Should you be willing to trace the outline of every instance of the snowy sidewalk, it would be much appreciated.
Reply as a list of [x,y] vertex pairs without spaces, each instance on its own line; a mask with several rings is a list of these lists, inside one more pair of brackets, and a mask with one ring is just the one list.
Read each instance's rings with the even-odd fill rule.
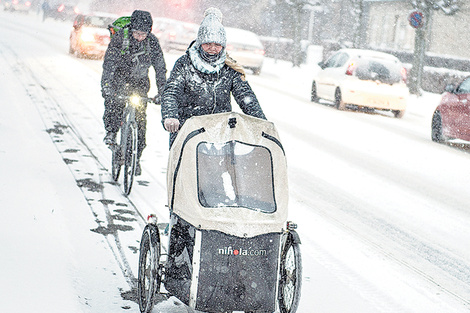
[[103,242],[103,236],[89,231],[97,225],[89,208],[69,169],[62,159],[47,132],[35,105],[26,93],[22,82],[18,80],[13,69],[18,64],[8,64],[5,60],[7,50],[3,49],[0,39],[0,91],[2,102],[3,117],[0,121],[0,171],[2,175],[0,186],[0,206],[2,210],[2,217],[0,221],[1,255],[0,260],[1,278],[0,285],[0,297],[3,312],[45,312],[49,313],[78,312],[88,312],[92,303],[94,312],[106,312],[120,310],[128,301],[123,301],[118,288],[125,285],[120,276],[115,274],[118,270],[111,254]]

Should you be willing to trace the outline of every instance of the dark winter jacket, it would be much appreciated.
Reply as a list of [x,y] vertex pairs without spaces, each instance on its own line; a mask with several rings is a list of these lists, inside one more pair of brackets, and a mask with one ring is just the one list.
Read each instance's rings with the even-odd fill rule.
[[115,92],[120,92],[119,88],[124,88],[125,84],[129,84],[130,88],[137,91],[142,94],[147,94],[150,87],[150,83],[148,75],[150,66],[154,67],[156,74],[156,83],[160,94],[162,93],[166,80],[166,67],[162,50],[157,38],[151,32],[144,41],[138,42],[132,35],[132,30],[128,32],[129,45],[123,44],[124,37],[124,31],[120,29],[112,38],[105,55],[103,65],[103,70],[101,83],[102,89],[111,88]]
[[232,111],[230,92],[236,101],[244,113],[259,118],[266,119],[257,99],[248,82],[244,80],[242,74],[225,64],[219,72],[210,74],[200,72],[193,66],[188,53],[179,58],[176,62],[165,87],[162,97],[162,120],[169,118],[178,118],[181,126],[190,117],[195,116]]

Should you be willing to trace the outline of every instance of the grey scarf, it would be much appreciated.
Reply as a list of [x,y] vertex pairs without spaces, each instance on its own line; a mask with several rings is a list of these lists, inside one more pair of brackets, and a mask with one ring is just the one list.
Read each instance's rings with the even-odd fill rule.
[[189,49],[189,55],[192,63],[196,69],[204,73],[210,74],[214,73],[219,72],[222,67],[224,66],[226,57],[226,52],[224,48],[220,53],[217,59],[209,63],[210,59],[206,61],[202,58],[198,48],[196,48],[194,44]]

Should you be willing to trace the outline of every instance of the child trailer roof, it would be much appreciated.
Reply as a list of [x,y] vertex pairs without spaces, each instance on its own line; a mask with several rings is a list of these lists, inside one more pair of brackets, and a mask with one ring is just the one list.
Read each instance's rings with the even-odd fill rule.
[[276,129],[273,123],[265,120],[234,112],[191,117],[185,122],[173,144],[169,154],[167,178],[168,190],[168,203],[171,211],[199,229],[215,230],[239,237],[251,237],[272,232],[282,232],[287,219],[288,195],[287,168],[285,154]]

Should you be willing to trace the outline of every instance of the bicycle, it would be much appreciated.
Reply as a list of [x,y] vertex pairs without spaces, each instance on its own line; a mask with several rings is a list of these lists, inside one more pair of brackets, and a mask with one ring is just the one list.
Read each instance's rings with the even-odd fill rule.
[[112,151],[112,177],[114,181],[118,181],[122,165],[124,165],[124,175],[123,182],[125,195],[129,195],[131,191],[134,179],[137,162],[138,152],[138,127],[136,119],[136,110],[147,103],[152,102],[157,104],[153,98],[141,97],[137,95],[130,96],[119,96],[116,98],[125,100],[126,104],[123,113],[120,131],[120,141],[109,147]]

